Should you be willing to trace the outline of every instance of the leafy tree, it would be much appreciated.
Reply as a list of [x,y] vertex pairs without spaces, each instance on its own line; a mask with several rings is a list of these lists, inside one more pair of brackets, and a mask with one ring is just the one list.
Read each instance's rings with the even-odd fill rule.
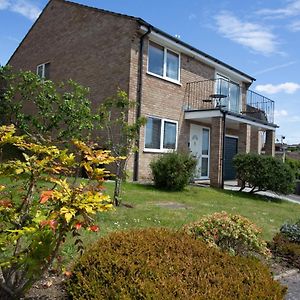
[[241,191],[245,188],[247,182],[251,188],[251,193],[262,191],[270,190],[277,193],[286,194],[290,193],[294,190],[295,184],[295,175],[291,168],[287,164],[283,163],[280,159],[269,156],[260,155],[254,154],[237,154],[233,161],[237,174],[237,178],[242,182]]
[[65,83],[57,85],[51,81],[43,79],[29,71],[13,71],[11,67],[8,66],[4,67],[0,67],[0,118],[4,124],[13,124],[24,133],[25,133],[36,141],[45,141],[49,140],[60,141],[65,141],[74,138],[85,138],[94,126],[94,122],[98,117],[92,113],[91,102],[87,98],[89,91],[88,89],[71,80]]
[[[109,196],[103,194],[103,181],[110,173],[99,166],[105,164],[109,164],[115,161],[108,151],[93,150],[81,141],[75,140],[74,145],[78,151],[71,153],[66,150],[60,150],[55,146],[47,146],[30,142],[25,137],[15,136],[15,126],[1,126],[0,131],[0,148],[7,144],[12,144],[22,150],[24,159],[20,160],[9,161],[0,165],[0,177],[9,178],[15,183],[14,189],[8,184],[0,186],[0,265],[3,276],[0,280],[0,299],[19,299],[43,274],[51,265],[58,253],[68,233],[72,233],[79,252],[83,251],[83,244],[80,238],[80,228],[98,232],[99,227],[93,223],[92,215],[98,212],[109,210],[112,206]],[[89,180],[78,180],[78,172],[79,168],[85,168]]]
[[126,169],[127,163],[132,153],[138,151],[136,144],[137,139],[139,134],[140,128],[146,124],[146,118],[141,117],[131,123],[128,119],[128,114],[130,110],[133,110],[136,104],[134,101],[129,100],[127,93],[119,89],[115,96],[107,98],[99,108],[99,114],[101,117],[101,125],[106,131],[107,140],[105,145],[111,152],[113,156],[118,157],[123,159],[115,160],[115,184],[113,200],[115,206],[119,206],[121,202],[121,187],[122,183],[126,178]]

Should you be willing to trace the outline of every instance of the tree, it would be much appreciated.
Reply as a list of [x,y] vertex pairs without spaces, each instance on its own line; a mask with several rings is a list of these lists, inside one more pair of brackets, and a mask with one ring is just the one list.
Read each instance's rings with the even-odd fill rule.
[[82,139],[88,137],[90,132],[94,127],[94,121],[98,120],[98,116],[93,114],[90,101],[87,97],[89,92],[88,88],[86,88],[71,80],[57,85],[51,81],[43,79],[29,71],[22,71],[14,72],[10,66],[0,67],[0,118],[4,124],[14,124],[21,132],[26,134],[36,141],[66,141],[72,138],[78,138]]
[[[75,140],[74,145],[78,150],[71,154],[66,150],[59,150],[56,146],[44,145],[30,142],[23,136],[15,136],[15,126],[1,126],[0,131],[0,148],[7,144],[12,144],[22,150],[24,159],[11,161],[0,164],[0,177],[10,178],[14,183],[14,188],[8,184],[0,185],[0,265],[3,276],[0,280],[0,299],[19,299],[43,274],[50,266],[58,254],[67,234],[71,232],[80,253],[83,249],[83,243],[80,237],[80,227],[92,231],[98,231],[99,227],[94,222],[92,216],[98,212],[109,210],[112,206],[109,196],[105,195],[103,191],[103,181],[110,173],[99,166],[112,163],[116,160],[111,156],[109,151],[93,150],[83,142]],[[90,180],[78,180],[78,172],[79,168],[84,168]]]
[[136,104],[134,101],[129,100],[127,93],[119,89],[115,95],[106,99],[103,104],[100,105],[99,110],[99,114],[101,117],[101,125],[106,131],[107,140],[105,144],[107,148],[111,151],[112,155],[122,159],[115,160],[115,183],[113,200],[115,206],[119,206],[121,202],[121,187],[122,183],[126,178],[126,169],[127,163],[132,153],[138,151],[138,147],[136,145],[136,141],[139,135],[140,128],[146,124],[146,118],[141,117],[130,123],[128,119],[129,111],[134,109]]

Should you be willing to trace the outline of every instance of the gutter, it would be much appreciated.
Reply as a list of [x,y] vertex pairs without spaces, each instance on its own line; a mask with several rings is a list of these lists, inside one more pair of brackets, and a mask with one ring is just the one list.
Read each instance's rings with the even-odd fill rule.
[[[140,118],[141,116],[142,91],[143,87],[143,61],[144,45],[144,41],[146,37],[150,34],[152,30],[152,26],[150,24],[147,28],[147,32],[143,34],[140,38],[139,57],[138,63],[137,94],[137,101],[136,116],[136,120]],[[136,144],[138,151],[135,152],[134,158],[133,177],[133,181],[138,181],[139,177],[139,154],[140,134],[140,130],[139,128],[138,135],[138,136],[136,140]]]

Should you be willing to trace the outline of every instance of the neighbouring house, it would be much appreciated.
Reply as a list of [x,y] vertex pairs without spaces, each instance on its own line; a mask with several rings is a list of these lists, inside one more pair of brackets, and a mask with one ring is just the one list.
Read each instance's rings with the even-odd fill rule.
[[148,121],[146,126],[141,130],[139,138],[139,150],[129,164],[134,180],[144,181],[151,177],[149,163],[156,156],[175,149],[191,151],[198,160],[196,179],[209,179],[212,186],[222,186],[222,179],[233,179],[235,174],[231,159],[238,152],[259,152],[264,141],[266,154],[274,155],[275,147],[274,101],[249,90],[254,78],[168,34],[139,18],[93,8],[63,0],[51,0],[7,63],[17,69],[32,70],[42,76],[57,82],[71,78],[85,86],[90,87],[92,101],[96,104],[115,93],[118,87],[126,91],[131,99],[138,103],[136,110],[128,112],[128,122],[132,122],[136,117],[145,116]]

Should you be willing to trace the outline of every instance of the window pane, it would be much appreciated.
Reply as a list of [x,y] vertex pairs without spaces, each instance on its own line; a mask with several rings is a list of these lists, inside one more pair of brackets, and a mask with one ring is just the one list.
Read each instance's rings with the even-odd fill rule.
[[167,53],[167,65],[166,76],[175,80],[179,80],[179,55],[175,53],[168,50]]
[[208,158],[202,158],[201,161],[201,176],[206,177],[208,176]]
[[48,64],[45,64],[45,74],[44,75],[45,79],[49,79],[50,77],[50,63],[46,63]]
[[209,130],[207,129],[203,129],[202,140],[202,155],[208,155],[209,151]]
[[40,65],[39,67],[38,65],[37,71],[37,75],[42,78],[43,78],[44,75],[43,72],[44,65]]
[[156,149],[160,149],[160,145],[161,125],[161,120],[159,119],[151,118],[147,118],[146,131],[146,137],[145,148]]
[[153,43],[150,43],[149,46],[149,62],[148,71],[149,71],[158,75],[163,76],[164,58],[164,48],[160,46]]
[[168,149],[175,149],[176,147],[176,123],[166,121],[164,124],[164,133],[163,148]]
[[229,99],[230,105],[230,109],[231,111],[239,113],[239,106],[240,90],[238,85],[233,83],[231,83],[230,86],[230,95]]

